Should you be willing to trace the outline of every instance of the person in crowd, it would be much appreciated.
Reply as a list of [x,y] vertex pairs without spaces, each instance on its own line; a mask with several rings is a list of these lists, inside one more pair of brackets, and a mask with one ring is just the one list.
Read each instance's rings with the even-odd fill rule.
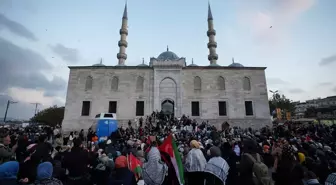
[[[238,183],[237,179],[238,173],[237,166],[236,164],[239,159],[239,158],[232,148],[230,144],[230,143],[225,140],[223,144],[221,146],[221,150],[222,158],[228,163],[229,167],[229,173],[227,177],[226,184],[229,185],[234,185]],[[234,143],[234,146],[238,146],[237,144],[235,145]]]
[[211,158],[210,159],[207,163],[204,170],[205,174],[206,185],[224,185],[228,176],[229,166],[225,160],[221,157],[221,152],[219,148],[215,146],[212,146],[208,152],[208,153]]
[[74,145],[71,150],[71,151],[66,154],[65,154],[63,162],[63,167],[69,171],[68,175],[67,184],[70,185],[85,185],[89,183],[89,181],[87,178],[88,173],[89,157],[88,152],[82,148],[82,142],[79,138],[74,140]]
[[135,185],[137,185],[137,183],[133,172],[130,171],[128,167],[128,164],[126,156],[120,156],[116,158],[115,163],[115,172],[116,170],[115,176],[113,176],[112,180],[109,181],[114,183],[111,184]]
[[49,162],[44,162],[40,164],[39,163],[37,170],[37,179],[34,184],[37,185],[63,185],[63,183],[59,180],[55,178],[52,177],[53,173],[53,165]]
[[19,169],[19,163],[15,161],[9,161],[11,162],[6,162],[0,165],[0,184],[3,185],[18,185],[17,176]]
[[73,132],[70,132],[68,141],[67,145],[72,146],[73,146],[74,134]]
[[316,175],[311,171],[307,171],[309,172],[306,172],[304,176],[304,180],[303,180],[305,185],[323,185],[321,184],[320,184],[318,180]]
[[168,179],[165,178],[168,176],[168,166],[161,161],[161,156],[159,151],[157,147],[151,147],[151,148],[147,156],[148,161],[143,165],[143,178],[146,185],[166,185],[168,180]]
[[287,185],[291,183],[292,179],[292,169],[294,168],[295,164],[294,152],[291,146],[286,143],[284,143],[284,146],[279,146],[281,149],[281,155],[280,157],[279,153],[275,154],[275,163],[276,171],[277,172],[273,173],[273,180],[275,181],[275,185]]
[[198,184],[202,184],[203,176],[203,171],[205,168],[207,162],[201,150],[200,149],[200,145],[196,140],[192,140],[190,143],[190,148],[192,148],[187,155],[185,162],[185,168],[187,172],[187,176],[188,182],[189,184],[193,184],[197,185]]
[[15,152],[17,148],[17,145],[14,145],[11,149],[9,146],[11,142],[10,135],[6,132],[2,132],[4,133],[0,133],[0,164],[2,164],[6,162],[11,160],[11,159],[14,155]]

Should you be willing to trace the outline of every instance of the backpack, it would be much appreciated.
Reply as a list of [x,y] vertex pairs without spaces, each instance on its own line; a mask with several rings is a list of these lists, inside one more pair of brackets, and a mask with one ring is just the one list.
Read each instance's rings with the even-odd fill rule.
[[244,155],[248,157],[252,162],[253,163],[252,170],[253,173],[256,178],[256,185],[270,185],[274,183],[272,183],[272,179],[268,174],[268,167],[260,160],[260,156],[257,152],[256,156],[256,160],[251,154],[245,153]]

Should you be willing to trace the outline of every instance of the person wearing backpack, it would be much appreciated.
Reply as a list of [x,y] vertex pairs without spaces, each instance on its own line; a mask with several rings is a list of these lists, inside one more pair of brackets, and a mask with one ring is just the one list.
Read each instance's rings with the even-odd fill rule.
[[251,140],[247,139],[244,140],[243,154],[241,156],[240,167],[240,184],[249,185],[267,185],[272,184],[272,180],[270,176],[268,174],[268,167],[264,164],[261,156],[258,152],[262,150],[258,148],[258,145]]

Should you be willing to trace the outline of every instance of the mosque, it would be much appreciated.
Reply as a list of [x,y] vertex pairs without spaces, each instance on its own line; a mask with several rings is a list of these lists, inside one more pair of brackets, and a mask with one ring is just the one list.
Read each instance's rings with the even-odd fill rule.
[[151,58],[148,65],[143,62],[136,66],[128,66],[126,61],[127,57],[126,50],[127,46],[128,26],[127,3],[124,10],[120,32],[119,51],[117,55],[118,64],[114,66],[106,66],[101,63],[90,66],[69,66],[70,70],[66,100],[64,118],[62,126],[65,132],[89,128],[95,121],[96,115],[100,113],[114,113],[120,125],[125,125],[130,119],[133,123],[135,119],[149,115],[156,110],[179,117],[185,115],[197,120],[206,120],[219,127],[226,120],[233,126],[258,128],[271,123],[265,74],[266,67],[246,67],[233,61],[229,66],[221,66],[217,64],[218,56],[216,52],[217,44],[215,40],[216,33],[210,5],[208,7],[208,28],[207,35],[209,39],[207,46],[209,50],[209,66],[199,66],[193,63],[187,66],[185,57],[180,57],[168,49],[156,57]]

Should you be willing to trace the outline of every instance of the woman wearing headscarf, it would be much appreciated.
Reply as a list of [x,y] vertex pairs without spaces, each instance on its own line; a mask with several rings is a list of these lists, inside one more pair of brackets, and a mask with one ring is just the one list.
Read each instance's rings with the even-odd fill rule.
[[292,171],[294,167],[295,163],[295,158],[294,151],[290,145],[287,144],[282,147],[282,149],[281,156],[277,157],[277,158],[274,165],[276,167],[276,171],[277,172],[273,173],[272,177],[275,182],[275,185],[287,185],[292,184],[292,175],[293,177]]
[[17,174],[19,170],[19,163],[15,161],[9,161],[11,162],[7,162],[0,165],[0,184],[9,185],[17,185]]
[[161,161],[161,156],[159,151],[158,148],[154,147],[152,147],[149,152],[147,156],[148,160],[148,162],[143,164],[143,178],[146,185],[163,185],[167,183],[168,178],[166,178],[168,174],[168,168],[166,164]]
[[35,185],[63,185],[61,181],[57,179],[52,177],[53,171],[53,167],[51,163],[49,162],[46,162],[39,164],[37,170],[37,179],[35,183]]
[[196,140],[192,140],[190,143],[190,145],[191,149],[187,155],[185,163],[185,168],[187,172],[186,175],[187,175],[188,183],[191,184],[195,185],[199,184],[203,184],[203,176],[202,178],[203,171],[207,163],[202,151],[200,149],[200,145]]
[[116,158],[115,163],[115,169],[116,173],[114,177],[111,179],[114,179],[109,181],[113,183],[108,183],[110,184],[114,184],[133,185],[137,185],[137,184],[134,173],[131,172],[128,168],[127,158],[124,156],[120,156]]
[[228,174],[229,168],[230,168],[226,161],[221,157],[221,152],[219,148],[215,146],[214,146],[210,148],[209,153],[211,158],[210,159],[206,165],[204,172],[205,172],[206,185],[224,185]]

